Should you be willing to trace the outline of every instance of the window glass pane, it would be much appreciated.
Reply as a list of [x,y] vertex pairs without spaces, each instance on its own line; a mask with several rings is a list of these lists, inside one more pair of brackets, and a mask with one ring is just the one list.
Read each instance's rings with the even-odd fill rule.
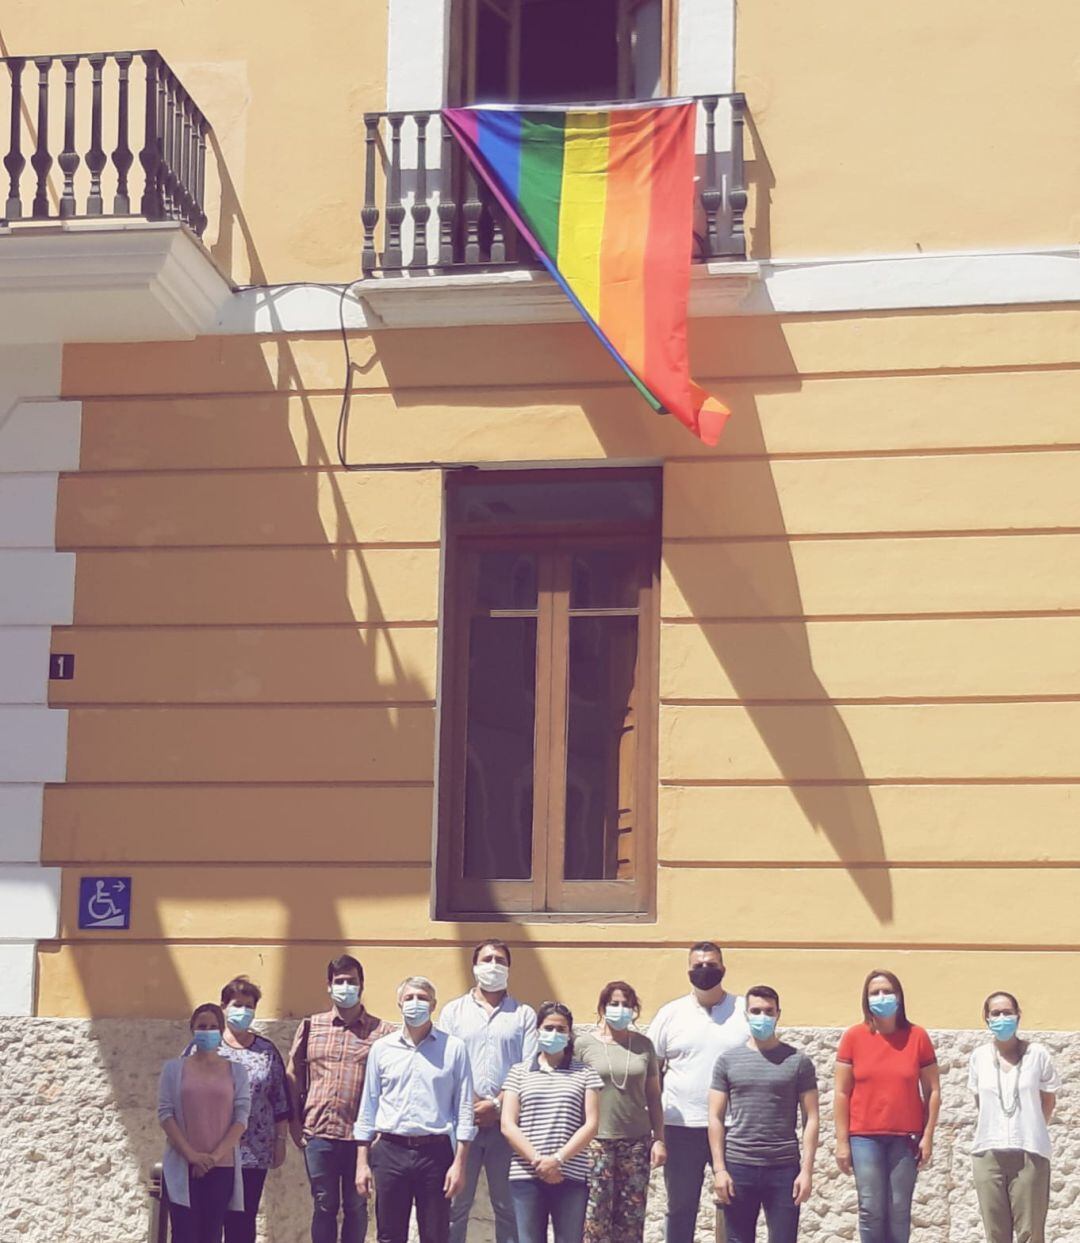
[[538,522],[571,525],[586,522],[614,522],[653,523],[658,517],[658,490],[654,478],[603,478],[603,472],[588,472],[578,479],[554,476],[548,481],[534,476],[520,482],[471,480],[455,487],[452,493],[451,517],[455,522],[494,528]]
[[634,754],[636,739],[634,684],[638,636],[636,617],[572,618],[570,622],[565,844],[564,875],[567,880],[623,879],[633,877],[632,833],[636,812],[634,805]]
[[473,554],[468,563],[472,579],[471,597],[474,607],[480,609],[537,608],[537,568],[535,554],[510,551],[481,551]]
[[641,557],[638,552],[596,549],[573,553],[572,557],[570,601],[570,609],[617,607],[637,607],[638,601]]
[[527,879],[531,874],[536,643],[536,621],[532,618],[473,618],[470,625],[464,844],[464,874],[469,879]]
[[611,99],[617,94],[617,0],[545,0],[522,5],[520,97],[523,102],[585,102]]

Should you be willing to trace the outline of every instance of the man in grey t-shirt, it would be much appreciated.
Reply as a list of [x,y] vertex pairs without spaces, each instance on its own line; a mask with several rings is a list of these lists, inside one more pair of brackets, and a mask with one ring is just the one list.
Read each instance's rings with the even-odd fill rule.
[[[818,1093],[815,1066],[805,1054],[778,1039],[775,1033],[780,1013],[779,996],[775,990],[762,984],[746,992],[746,1020],[752,1034],[747,1044],[721,1054],[716,1060],[709,1097],[709,1133],[717,1200],[724,1206],[728,1243],[754,1243],[759,1212],[764,1209],[770,1243],[796,1243],[801,1206],[810,1195],[819,1127]],[[800,1107],[804,1118],[803,1154],[800,1162],[797,1124]]]

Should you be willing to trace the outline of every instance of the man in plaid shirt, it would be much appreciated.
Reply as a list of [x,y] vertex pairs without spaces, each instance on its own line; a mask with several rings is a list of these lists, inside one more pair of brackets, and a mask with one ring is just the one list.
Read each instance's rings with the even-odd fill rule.
[[327,989],[333,1004],[329,1010],[304,1019],[298,1028],[288,1060],[287,1075],[293,1106],[292,1137],[303,1151],[313,1200],[312,1243],[338,1243],[338,1214],[342,1210],[340,1243],[363,1243],[367,1227],[367,1202],[356,1193],[355,1180],[357,1145],[352,1133],[359,1109],[369,1051],[373,1042],[394,1030],[394,1026],[368,1013],[361,1002],[364,978],[361,962],[345,953],[327,964]]

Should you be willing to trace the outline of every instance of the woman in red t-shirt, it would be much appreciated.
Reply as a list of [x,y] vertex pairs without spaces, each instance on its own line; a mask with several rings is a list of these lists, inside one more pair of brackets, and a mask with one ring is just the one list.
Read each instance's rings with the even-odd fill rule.
[[834,1108],[837,1164],[844,1174],[854,1171],[858,1196],[860,1243],[909,1243],[911,1203],[917,1172],[931,1161],[933,1136],[940,1107],[940,1075],[934,1048],[926,1031],[907,1020],[903,989],[898,978],[890,971],[872,971],[865,980],[862,995],[863,1022],[845,1031],[838,1046]]

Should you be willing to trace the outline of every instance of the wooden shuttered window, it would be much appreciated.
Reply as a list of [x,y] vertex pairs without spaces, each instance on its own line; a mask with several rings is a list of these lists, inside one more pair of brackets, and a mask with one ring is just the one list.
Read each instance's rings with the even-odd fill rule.
[[657,587],[660,501],[659,471],[531,471],[451,477],[448,484],[448,542],[443,656],[438,905],[441,915],[643,913],[651,904],[655,853]]

